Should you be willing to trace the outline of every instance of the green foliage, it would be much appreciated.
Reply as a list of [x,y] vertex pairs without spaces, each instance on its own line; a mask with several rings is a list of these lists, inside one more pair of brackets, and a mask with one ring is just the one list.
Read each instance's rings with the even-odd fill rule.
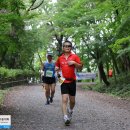
[[7,90],[0,90],[0,107],[3,102],[5,96],[7,92]]
[[129,54],[130,57],[130,45],[129,47],[118,51],[119,56],[118,54],[117,58],[118,58],[123,56],[127,54]]
[[7,75],[7,69],[3,67],[1,67],[0,70],[0,77],[3,77],[1,76],[6,77]]
[[[34,54],[38,52],[36,51],[43,46],[44,50],[46,47],[46,45],[50,40],[47,41],[45,37],[47,37],[47,32],[45,36],[42,35],[42,33],[47,31],[45,29],[37,28],[37,27],[41,21],[34,21],[37,20],[39,18],[39,14],[37,12],[27,13],[25,9],[30,7],[26,7],[24,1],[22,0],[14,0],[4,1],[2,0],[2,2],[0,6],[2,9],[3,10],[0,12],[0,25],[1,23],[0,30],[1,33],[0,38],[0,66],[4,66],[8,68],[12,68],[15,69],[20,68],[18,69],[23,69],[25,68],[34,70]],[[3,13],[1,13],[2,11],[3,11]],[[28,28],[31,27],[31,29]]]
[[122,74],[117,77],[117,81],[116,84],[113,78],[111,80],[110,78],[111,85],[108,87],[105,86],[100,84],[97,85],[92,87],[93,90],[103,93],[106,93],[117,96],[124,98],[126,98],[130,97],[130,79],[129,81],[130,77],[130,74],[126,75],[127,74]]
[[29,77],[35,75],[35,73],[33,71],[25,69],[24,70],[16,69],[9,69],[2,67],[0,69],[0,78],[2,79],[6,78],[7,79],[13,78],[11,79],[17,79],[19,77]]
[[[51,0],[45,0],[41,6],[35,10],[31,10],[31,5],[36,7],[37,3],[39,3],[39,0],[36,1],[32,0],[2,0],[0,4],[1,9],[0,16],[0,33],[1,31],[0,40],[0,66],[4,66],[8,68],[23,69],[29,69],[34,70],[39,68],[40,61],[38,58],[37,53],[41,54],[42,60],[45,60],[45,55],[48,49],[56,52],[59,41],[60,41],[60,46],[62,46],[61,42],[65,39],[71,38],[71,40],[75,42],[76,49],[75,50],[79,55],[83,61],[85,69],[89,71],[96,70],[99,64],[102,63],[105,70],[112,66],[117,69],[114,71],[117,72],[119,66],[122,71],[128,71],[130,67],[129,68],[130,50],[130,11],[130,1],[124,0],[125,1],[119,0],[70,0],[58,0],[57,3],[51,3]],[[61,34],[64,39],[60,39]],[[15,72],[12,72],[12,75],[15,75]]]
[[[130,36],[127,36],[129,37],[119,39],[117,40],[116,41],[114,45],[110,45],[110,47],[114,50],[112,51],[116,52],[122,49],[122,48],[125,44],[130,43]],[[128,44],[127,48],[129,46]]]

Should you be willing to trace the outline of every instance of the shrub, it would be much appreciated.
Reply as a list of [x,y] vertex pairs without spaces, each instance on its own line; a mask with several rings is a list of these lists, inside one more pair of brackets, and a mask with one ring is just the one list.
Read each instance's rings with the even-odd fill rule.
[[17,69],[9,69],[2,67],[0,69],[0,78],[2,79],[6,79],[4,78],[8,79],[12,78],[10,79],[16,79],[20,77],[28,77],[33,76],[36,74],[31,70],[26,70],[28,69],[23,70]]

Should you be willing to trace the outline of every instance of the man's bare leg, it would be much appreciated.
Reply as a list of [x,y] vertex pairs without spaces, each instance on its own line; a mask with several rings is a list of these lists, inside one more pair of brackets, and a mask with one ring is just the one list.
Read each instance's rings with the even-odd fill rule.
[[69,100],[70,100],[69,104],[70,106],[70,110],[74,110],[73,109],[75,105],[75,96],[73,96],[69,95]]
[[70,120],[72,119],[73,109],[75,105],[75,96],[73,96],[69,95],[69,102],[70,100],[69,104],[69,108],[67,108],[67,110],[68,116]]
[[67,114],[67,110],[68,98],[69,95],[67,94],[62,94],[62,110],[64,117],[65,125],[69,125],[70,123],[70,121]]
[[50,92],[50,86],[48,84],[44,84],[45,88],[45,95],[47,100],[46,105],[49,104]]
[[50,102],[52,103],[53,102],[53,98],[55,93],[55,88],[56,84],[54,82],[52,85],[51,83],[50,90],[51,88],[50,97]]
[[67,108],[68,98],[68,94],[62,94],[62,111],[64,115],[67,115]]

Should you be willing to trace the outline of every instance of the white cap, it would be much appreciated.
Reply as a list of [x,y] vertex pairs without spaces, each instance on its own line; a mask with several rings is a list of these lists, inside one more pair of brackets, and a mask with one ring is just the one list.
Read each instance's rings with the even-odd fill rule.
[[53,56],[53,53],[49,52],[48,51],[47,56]]

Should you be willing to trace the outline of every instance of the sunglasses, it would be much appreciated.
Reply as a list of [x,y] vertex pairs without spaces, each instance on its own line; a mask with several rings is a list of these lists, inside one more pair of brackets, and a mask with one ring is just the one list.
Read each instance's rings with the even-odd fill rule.
[[70,45],[63,45],[63,47],[69,48],[73,47]]

